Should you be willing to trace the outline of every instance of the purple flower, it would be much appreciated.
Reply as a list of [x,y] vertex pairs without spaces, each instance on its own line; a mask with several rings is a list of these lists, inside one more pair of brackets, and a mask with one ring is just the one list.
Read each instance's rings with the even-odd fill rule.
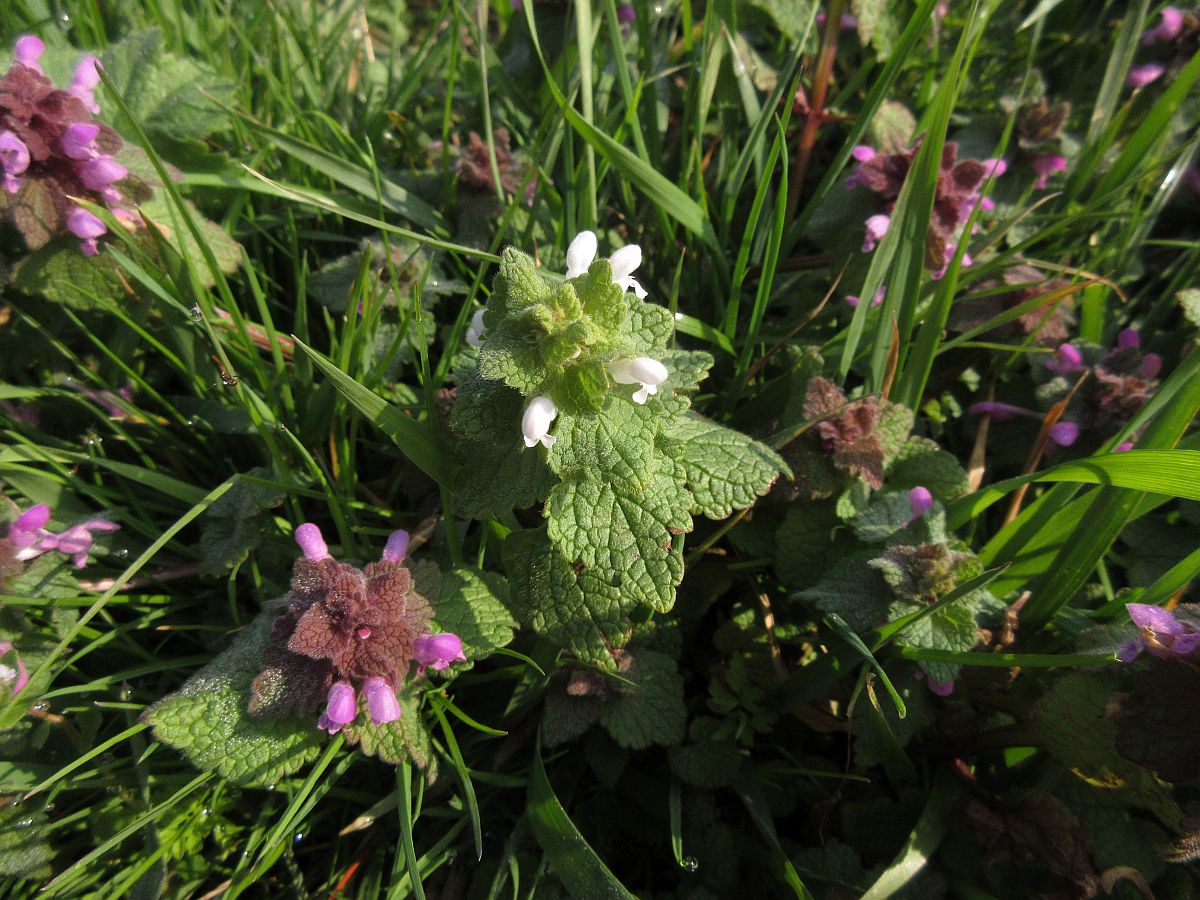
[[1135,328],[1127,328],[1118,333],[1116,344],[1118,350],[1136,349],[1140,347],[1140,334]]
[[939,697],[948,697],[953,693],[954,687],[954,680],[942,682],[929,677],[926,682],[929,690]]
[[340,680],[332,684],[328,691],[326,708],[318,720],[318,728],[326,731],[330,734],[336,734],[345,725],[353,721],[357,714],[357,698],[355,689],[348,681]]
[[37,546],[47,534],[45,527],[51,516],[51,509],[46,503],[37,504],[18,516],[9,527],[7,538],[16,549],[15,560],[22,561],[32,559],[45,551]]
[[1200,646],[1200,632],[1194,631],[1190,624],[1180,621],[1173,612],[1158,606],[1146,604],[1127,604],[1126,608],[1134,624],[1142,631],[1137,640],[1122,645],[1117,652],[1117,657],[1121,662],[1130,663],[1144,650],[1159,658],[1186,657],[1193,655]]
[[89,211],[81,207],[77,207],[68,214],[67,221],[68,229],[77,237],[81,239],[80,247],[85,256],[96,256],[99,252],[97,239],[108,231],[102,220]]
[[1060,447],[1069,447],[1078,439],[1080,432],[1079,424],[1069,421],[1059,421],[1049,429],[1048,436],[1050,440]]
[[81,180],[89,189],[99,192],[104,192],[114,184],[128,176],[128,169],[116,161],[113,157],[105,155],[99,155],[82,163],[78,168]]
[[1160,373],[1162,366],[1162,359],[1160,355],[1155,353],[1149,353],[1143,357],[1138,369],[1138,374],[1142,377],[1148,379],[1154,379]]
[[[857,18],[853,15],[848,13],[842,13],[839,18],[839,29],[844,31],[857,28],[858,22]],[[816,24],[820,27],[824,26],[826,19],[826,14],[821,12],[816,15]]]
[[876,153],[875,149],[867,145],[856,145],[851,152],[851,156],[856,160],[860,162],[865,162],[875,157]]
[[982,162],[985,172],[985,178],[1002,176],[1007,171],[1008,165],[1007,161],[1001,158],[982,160]]
[[1137,90],[1142,88],[1160,78],[1166,72],[1166,67],[1159,63],[1149,63],[1131,68],[1127,77],[1127,85]]
[[442,633],[421,636],[415,640],[413,648],[413,658],[418,664],[418,672],[423,672],[426,667],[439,671],[445,670],[453,662],[466,661],[461,639],[454,633]]
[[1135,445],[1133,441],[1125,441],[1118,444],[1113,450],[1113,452],[1125,452],[1133,449]]
[[374,676],[366,679],[363,684],[363,693],[367,701],[369,713],[374,724],[378,726],[392,722],[400,717],[401,711],[394,689],[384,677]]
[[399,563],[403,561],[406,555],[409,543],[409,533],[403,530],[396,530],[389,536],[381,558],[386,561]]
[[1067,166],[1066,158],[1058,154],[1049,154],[1036,157],[1031,161],[1031,166],[1038,177],[1035,183],[1035,188],[1040,189],[1046,188],[1050,177],[1054,174],[1065,170]]
[[27,170],[30,162],[30,154],[27,146],[19,137],[10,131],[7,130],[0,132],[0,167],[3,171],[3,187],[9,194],[16,194],[20,188],[21,182],[20,176]]
[[931,492],[926,488],[922,486],[916,486],[909,491],[908,495],[909,503],[912,515],[911,521],[924,515],[933,506],[933,498]]
[[29,680],[29,675],[25,665],[11,642],[4,640],[0,640],[0,658],[10,653],[13,653],[16,669],[4,664],[0,664],[0,685],[11,685],[11,694],[15,695],[23,689]]
[[[876,307],[880,306],[884,301],[886,289],[886,285],[880,285],[872,299],[871,306]],[[858,306],[860,302],[860,297],[856,295],[845,295],[844,302],[848,305],[853,308]]]
[[73,380],[67,380],[66,386],[79,392],[92,401],[103,407],[112,418],[117,419],[127,418],[126,408],[121,405],[121,401],[132,403],[132,386],[127,384],[116,392],[92,389]]
[[1054,359],[1048,360],[1045,365],[1052,372],[1059,375],[1066,375],[1081,371],[1083,367],[1082,356],[1077,348],[1068,343],[1063,343],[1057,348]]
[[304,556],[310,560],[317,561],[330,558],[326,544],[318,526],[311,523],[305,523],[295,528],[294,537]]
[[90,160],[99,154],[96,144],[96,140],[100,132],[100,127],[94,123],[78,122],[67,127],[60,140],[60,144],[63,151],[68,157],[78,160]]
[[622,4],[617,7],[617,18],[619,23],[624,24],[628,24],[633,23],[636,19],[636,10],[632,4]]
[[76,568],[82,568],[86,565],[88,556],[93,544],[93,532],[116,532],[121,526],[102,518],[96,518],[72,526],[59,534],[47,533],[37,545],[39,552],[56,551],[71,557]]
[[988,415],[998,422],[1006,421],[1016,416],[1023,416],[1038,419],[1042,418],[1041,414],[1031,410],[1010,404],[994,401],[983,401],[971,405],[968,409],[969,413],[975,415]]
[[93,56],[86,56],[76,65],[73,81],[67,90],[81,100],[91,113],[98,114],[101,110],[94,98],[94,90],[100,83],[100,77],[98,71],[100,64],[98,59]]
[[1168,6],[1162,10],[1160,24],[1144,33],[1142,37],[1142,44],[1150,45],[1160,41],[1172,41],[1179,35],[1183,28],[1184,22],[1184,16],[1183,11],[1175,7]]
[[17,39],[14,45],[15,62],[42,73],[39,61],[45,49],[45,44],[41,39],[33,35],[26,35]]
[[889,215],[878,214],[870,217],[865,221],[866,229],[862,250],[864,253],[872,251],[885,234],[890,222]]

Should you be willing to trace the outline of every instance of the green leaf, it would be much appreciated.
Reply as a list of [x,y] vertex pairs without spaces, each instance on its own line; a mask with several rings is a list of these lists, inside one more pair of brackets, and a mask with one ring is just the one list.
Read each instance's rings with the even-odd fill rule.
[[645,355],[657,357],[670,346],[675,330],[675,323],[672,318],[670,311],[663,307],[640,300],[632,292],[625,295],[625,301],[628,307],[628,321],[624,336],[629,343],[627,348],[632,355]]
[[655,462],[655,439],[659,430],[659,423],[651,410],[614,395],[599,412],[576,415],[561,414],[553,431],[557,440],[547,454],[548,466],[564,480],[574,476],[602,478],[627,482],[636,487],[648,485]]
[[950,823],[951,816],[959,803],[964,790],[948,768],[940,768],[935,775],[933,787],[925,807],[904,847],[863,896],[863,900],[884,900],[897,895],[926,865],[937,849]]
[[656,470],[645,487],[619,479],[605,479],[584,475],[576,475],[552,488],[547,505],[548,535],[566,558],[582,562],[585,570],[594,569],[628,595],[664,613],[674,604],[675,587],[683,577],[682,547],[673,538],[692,529],[687,492],[673,476]]
[[869,552],[857,552],[839,561],[827,570],[816,585],[798,593],[799,597],[815,602],[819,610],[839,614],[855,631],[862,632],[885,621],[893,595],[880,573],[869,565],[873,554]]
[[730,785],[735,779],[742,760],[741,752],[733,744],[706,738],[702,738],[670,749],[669,756],[669,766],[687,784],[709,790]]
[[683,739],[687,716],[684,701],[683,679],[673,658],[655,651],[639,649],[628,653],[633,657],[633,669],[622,673],[637,686],[622,686],[620,697],[603,707],[599,720],[619,745],[628,749],[642,749],[655,744],[669,746],[677,744]]
[[782,582],[790,587],[800,589],[815,585],[829,566],[839,555],[833,540],[833,530],[841,523],[830,504],[799,501],[789,506],[786,516],[775,533],[775,569]]
[[333,383],[338,392],[354,406],[370,421],[391,438],[401,452],[438,483],[449,489],[453,484],[457,463],[452,452],[443,439],[429,426],[410,418],[346,374],[331,362],[298,339],[294,338],[296,344]]
[[396,692],[402,715],[394,721],[383,725],[374,725],[367,711],[365,699],[360,698],[359,715],[353,723],[344,727],[343,732],[348,742],[358,744],[363,752],[395,766],[409,760],[425,771],[430,783],[436,778],[437,764],[429,734],[420,712],[421,699],[418,683],[410,680],[402,684]]
[[505,603],[508,595],[508,585],[499,574],[460,567],[456,567],[442,575],[436,602],[434,619],[441,630],[456,633],[462,641],[467,662],[460,665],[467,667],[491,654],[495,649],[506,646],[511,642],[517,624]]
[[772,450],[746,436],[693,413],[671,419],[664,429],[665,436],[674,442],[669,453],[685,470],[687,488],[692,495],[691,512],[715,519],[726,518],[734,510],[752,505],[756,499],[769,491],[779,474],[789,472],[787,464]]
[[967,474],[954,455],[943,450],[934,442],[926,438],[913,436],[909,438],[899,449],[886,473],[885,480],[889,488],[906,490],[919,486],[925,487],[937,500],[946,503],[968,492],[970,488]]
[[[105,72],[114,87],[124,99],[130,113],[151,137],[182,141],[202,139],[225,124],[225,114],[219,103],[232,97],[234,86],[190,59],[163,52],[161,33],[154,29],[134,34],[108,47],[100,56]],[[119,132],[127,132],[126,117],[107,115]],[[103,107],[103,95],[98,96]]]
[[526,805],[526,816],[535,838],[545,852],[551,866],[561,882],[576,900],[637,900],[616,878],[587,842],[566,813],[549,783],[541,757],[541,740],[535,743],[534,757],[529,776]]
[[67,305],[77,309],[92,309],[100,303],[118,301],[124,294],[111,256],[105,254],[95,257],[86,257],[80,252],[78,239],[59,237],[24,257],[12,270],[10,286],[24,293]]
[[[967,602],[945,606],[917,620],[904,631],[901,643],[915,647],[953,652],[968,651],[978,643],[978,632],[973,606]],[[933,680],[944,683],[952,682],[958,674],[959,665],[932,661],[921,661],[921,667]],[[891,618],[895,619],[914,610],[911,603],[896,603]]]
[[41,807],[29,808],[29,804],[11,803],[0,810],[0,875],[45,881],[53,873],[50,864],[54,857],[54,850],[46,838],[47,834],[48,816]]
[[[204,529],[201,535],[201,548],[203,555],[200,574],[219,578],[247,558],[250,552],[257,547],[263,535],[274,530],[273,522],[266,512],[280,504],[286,495],[280,488],[239,477],[228,492],[217,500],[206,513]],[[269,479],[273,473],[265,467],[258,467],[245,474],[255,478]]]
[[198,274],[203,287],[214,287],[215,278],[207,266],[200,242],[209,250],[214,258],[219,269],[227,274],[236,271],[242,260],[242,247],[218,225],[203,216],[189,199],[184,201],[187,212],[201,233],[199,242],[193,234],[181,221],[164,191],[158,191],[152,198],[139,204],[139,210],[158,227],[158,232],[166,243],[188,262],[191,270]]
[[280,718],[252,717],[247,713],[251,682],[260,671],[263,651],[268,643],[273,615],[261,614],[237,636],[232,645],[192,677],[180,689],[155,703],[142,714],[160,740],[180,751],[198,768],[216,771],[232,781],[248,785],[266,785],[292,773],[317,756],[323,733],[316,728],[315,718],[295,717]]
[[511,605],[519,620],[555,644],[610,671],[617,667],[610,650],[627,642],[631,628],[629,617],[637,605],[628,592],[612,584],[612,577],[585,568],[579,570],[549,541],[545,529],[528,529],[508,535],[503,546],[504,563],[509,576]]

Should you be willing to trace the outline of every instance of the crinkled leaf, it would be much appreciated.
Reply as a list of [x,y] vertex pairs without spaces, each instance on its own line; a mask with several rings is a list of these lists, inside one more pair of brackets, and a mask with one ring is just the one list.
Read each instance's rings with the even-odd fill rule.
[[1122,756],[1153,771],[1163,780],[1178,783],[1192,782],[1200,778],[1200,673],[1190,666],[1172,659],[1149,658],[1147,665],[1135,673],[1133,692],[1122,700],[1116,739],[1116,749]]
[[[905,645],[922,648],[958,652],[971,650],[978,641],[978,632],[973,607],[965,601],[947,605],[916,621],[905,629],[900,640]],[[933,680],[944,683],[952,682],[958,674],[960,666],[948,663],[921,661],[920,666]],[[900,602],[894,605],[889,618],[895,619],[913,612],[916,608],[912,604]]]
[[[245,560],[251,551],[257,547],[263,535],[273,528],[273,524],[266,512],[279,504],[285,497],[284,491],[277,487],[239,478],[228,491],[215,501],[206,513],[204,529],[201,535],[202,560],[201,574],[218,577]],[[271,477],[271,471],[263,466],[245,473],[254,477],[266,479]]]
[[541,722],[542,741],[546,747],[555,747],[580,737],[590,728],[599,721],[604,702],[599,696],[573,696],[560,689],[547,691]]
[[651,411],[621,398],[612,398],[599,412],[578,415],[560,414],[553,431],[557,441],[547,454],[548,466],[563,479],[578,474],[630,482],[636,485],[647,485],[654,465],[654,444],[659,426]]
[[628,306],[628,322],[624,336],[632,356],[644,355],[659,358],[660,354],[668,348],[674,333],[674,322],[669,311],[663,307],[640,300],[633,293],[627,293],[624,300]]
[[495,649],[506,646],[511,642],[517,623],[505,604],[508,594],[508,586],[503,577],[495,573],[457,567],[442,575],[435,605],[434,620],[441,631],[454,632],[462,640],[467,662],[456,664],[466,667],[490,655]]
[[12,803],[0,809],[0,875],[42,880],[48,878],[52,871],[50,864],[55,852],[47,840],[48,817],[40,805],[30,808],[30,804]]
[[112,258],[105,254],[95,257],[84,256],[79,248],[79,240],[69,237],[60,237],[28,255],[15,266],[11,278],[12,287],[24,293],[41,297],[79,309],[90,309],[104,302],[117,302],[124,294]]
[[408,759],[426,771],[427,779],[431,782],[436,778],[437,764],[428,731],[420,714],[420,692],[416,682],[406,681],[396,692],[402,716],[386,725],[373,725],[364,700],[360,699],[359,714],[352,724],[345,726],[343,732],[350,743],[357,743],[363,752],[386,763],[397,765]]
[[799,597],[815,602],[820,610],[839,614],[855,631],[862,631],[880,624],[885,620],[893,595],[880,573],[869,565],[872,553],[858,552],[844,558],[828,569],[816,585],[798,593]]
[[669,764],[672,771],[688,784],[710,790],[732,784],[737,775],[742,759],[739,749],[731,743],[704,738],[696,740],[671,749],[669,755]]
[[462,458],[467,462],[456,473],[454,498],[456,510],[461,515],[478,519],[505,514],[514,509],[529,508],[545,499],[553,482],[553,477],[539,448],[527,448],[519,437],[514,441],[502,443],[465,441],[460,444]]
[[[163,52],[161,34],[155,29],[134,34],[108,47],[101,56],[106,73],[136,120],[149,136],[178,140],[194,140],[206,137],[225,123],[226,116],[219,103],[232,98],[233,86],[191,59]],[[129,133],[130,129],[118,118],[114,123],[119,131]],[[104,88],[97,90],[98,101],[105,107]]]
[[612,584],[612,575],[574,566],[549,540],[544,529],[529,529],[509,535],[504,544],[504,563],[509,576],[511,606],[518,618],[536,632],[584,660],[592,661],[610,671],[617,666],[610,650],[628,641],[630,627],[629,616],[637,606],[628,591]]
[[250,684],[260,670],[274,615],[261,614],[236,637],[232,645],[187,681],[181,689],[151,705],[143,715],[161,741],[183,752],[198,769],[214,769],[232,781],[248,785],[270,784],[297,770],[317,755],[323,733],[318,730],[314,719],[303,717],[274,718],[249,716]]
[[[154,223],[163,239],[182,257],[186,259],[205,287],[212,287],[215,282],[198,243],[190,230],[172,207],[164,191],[159,191],[154,197],[139,206],[140,212]],[[242,258],[242,247],[218,225],[202,216],[190,201],[184,201],[189,216],[198,228],[202,240],[214,257],[221,272],[232,273],[240,265]]]
[[719,520],[728,516],[734,511],[753,504],[757,498],[768,492],[779,474],[789,472],[782,458],[765,446],[740,433],[719,425],[696,414],[686,414],[669,422],[665,429],[666,436],[673,441],[672,456],[685,470],[687,487],[693,498],[691,512]]
[[840,523],[831,506],[826,503],[798,502],[790,506],[784,519],[775,534],[775,569],[782,582],[790,587],[799,589],[814,586],[837,554],[833,539],[833,530]]
[[683,739],[686,720],[682,677],[674,659],[664,653],[639,649],[632,652],[634,665],[624,676],[636,683],[636,687],[621,685],[619,698],[604,706],[600,716],[601,723],[620,746],[630,749],[641,749],[655,744],[671,746]]
[[1042,747],[1079,777],[1093,785],[1116,791],[1130,804],[1153,811],[1169,829],[1178,830],[1182,814],[1172,798],[1149,770],[1120,756],[1115,748],[1119,724],[1105,714],[1116,686],[1114,675],[1077,672],[1061,676],[1053,682],[1048,692],[1035,703],[1030,712],[1028,722]]
[[925,487],[938,500],[945,503],[967,493],[970,489],[967,474],[954,456],[943,450],[931,440],[920,437],[910,437],[900,448],[887,470],[886,481],[888,487],[896,489],[909,489],[919,486]]
[[883,402],[875,432],[883,451],[885,462],[889,464],[896,459],[908,438],[914,424],[914,412],[902,404]]
[[673,536],[691,531],[692,523],[688,511],[688,494],[673,476],[655,471],[645,488],[620,479],[602,480],[581,473],[559,484],[551,491],[547,506],[548,535],[566,557],[613,579],[617,586],[638,601],[665,612],[674,604],[675,588],[683,574],[682,553]]

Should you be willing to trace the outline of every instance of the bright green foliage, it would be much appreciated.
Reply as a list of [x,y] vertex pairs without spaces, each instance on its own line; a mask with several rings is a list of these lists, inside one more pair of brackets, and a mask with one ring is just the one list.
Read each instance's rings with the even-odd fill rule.
[[[509,247],[503,255],[494,290],[483,317],[485,332],[476,364],[466,361],[457,372],[459,388],[452,420],[464,462],[456,487],[460,512],[497,516],[545,498],[546,529],[537,536],[512,535],[506,554],[513,592],[512,604],[524,622],[581,656],[611,668],[610,649],[627,641],[629,607],[636,602],[663,613],[671,608],[683,573],[682,536],[692,530],[692,513],[721,518],[756,501],[788,466],[765,446],[690,412],[689,398],[714,362],[708,353],[672,349],[673,321],[668,310],[644,302],[614,283],[610,262],[597,259],[583,275],[552,286],[526,255]],[[632,400],[638,386],[613,383],[607,365],[646,356],[664,365],[668,377],[643,404]],[[536,396],[549,396],[559,413],[551,428],[553,447],[524,447],[521,415]]]
[[725,518],[734,510],[751,505],[770,485],[785,465],[778,455],[752,439],[716,424],[692,412],[674,419],[665,431],[667,438],[678,443],[667,451],[685,469],[688,488],[694,498],[692,512],[716,519]]
[[630,749],[641,749],[655,744],[671,746],[683,739],[686,720],[682,677],[679,673],[675,660],[665,654],[654,651],[638,649],[633,655],[633,667],[623,675],[636,683],[636,687],[621,686],[619,698],[604,706],[599,720],[620,746]]
[[316,728],[315,719],[252,717],[246,712],[252,681],[262,668],[261,658],[268,641],[273,616],[264,613],[247,626],[230,647],[192,677],[179,690],[157,702],[144,713],[144,719],[152,725],[158,738],[186,755],[197,768],[215,769],[231,781],[249,785],[270,784],[298,769],[317,756],[324,735]]
[[520,621],[581,658],[592,660],[610,670],[616,670],[610,649],[621,646],[629,639],[629,617],[637,605],[627,592],[590,570],[575,567],[549,540],[544,529],[530,529],[511,534],[504,544],[505,566],[509,573],[512,606]]
[[467,662],[458,664],[465,668],[490,655],[497,648],[507,646],[511,641],[517,624],[505,603],[508,593],[507,583],[499,574],[457,567],[442,574],[435,604],[435,622],[441,631],[453,632],[461,638]]
[[[359,698],[359,714],[354,722],[344,727],[343,732],[350,743],[357,743],[363,752],[395,766],[409,759],[425,771],[430,782],[436,777],[437,759],[433,752],[430,737],[420,714],[420,692],[415,682],[408,681],[398,687],[396,692],[401,710],[399,719],[384,725],[374,725],[368,713],[365,699]],[[311,721],[308,726],[316,730]]]

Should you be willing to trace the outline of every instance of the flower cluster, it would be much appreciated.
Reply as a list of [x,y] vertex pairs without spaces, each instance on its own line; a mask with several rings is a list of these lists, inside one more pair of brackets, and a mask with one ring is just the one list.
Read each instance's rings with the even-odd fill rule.
[[129,175],[128,169],[114,158],[123,145],[120,137],[110,127],[92,118],[99,110],[93,91],[99,83],[98,60],[90,55],[79,62],[72,83],[65,90],[57,88],[42,71],[39,62],[45,46],[36,36],[23,36],[16,41],[14,63],[0,81],[0,167],[3,177],[0,210],[6,211],[31,250],[39,248],[57,234],[68,231],[80,240],[80,250],[87,255],[98,254],[98,240],[108,229],[102,220],[70,199],[81,196],[108,207],[121,221],[134,225],[134,214],[122,205],[126,199],[119,186]]
[[379,560],[361,569],[332,559],[318,526],[310,523],[299,526],[294,534],[303,554],[294,565],[291,591],[284,599],[287,608],[272,624],[271,644],[264,658],[264,669],[252,683],[249,713],[259,715],[308,713],[324,704],[317,726],[333,735],[357,719],[360,693],[375,726],[392,722],[402,715],[396,692],[414,662],[419,674],[427,668],[442,671],[453,662],[466,660],[457,635],[428,633],[432,610],[427,600],[413,589],[409,570],[404,564],[408,542],[406,531],[392,533]]
[[[605,371],[614,384],[639,386],[630,397],[636,404],[644,404],[670,376],[667,368],[659,361],[650,357],[619,357],[605,363]],[[550,395],[542,394],[532,398],[525,408],[521,425],[526,447],[531,448],[540,444],[549,449],[557,440],[549,431],[559,411]],[[623,293],[632,291],[638,299],[645,299],[647,292],[632,275],[642,262],[641,248],[636,243],[619,248],[609,259],[613,282]],[[567,270],[564,277],[569,281],[583,277],[597,256],[598,240],[592,231],[583,231],[573,239],[566,252]],[[474,315],[465,339],[470,346],[481,347],[486,335],[483,310],[479,310]]]
[[[960,229],[978,202],[985,211],[994,207],[989,198],[980,197],[979,191],[986,177],[1003,174],[1007,166],[1003,160],[957,160],[958,144],[949,141],[943,148],[932,215],[926,239],[925,266],[935,271],[934,278],[940,278],[956,250]],[[864,145],[852,150],[858,165],[847,181],[848,188],[860,186],[879,195],[886,203],[884,212],[867,218],[862,252],[871,252],[887,231],[893,207],[919,149],[919,145],[898,153],[884,154]],[[964,256],[964,265],[970,265],[970,256]]]
[[884,451],[878,432],[881,407],[877,397],[870,396],[850,401],[836,385],[824,378],[814,377],[807,383],[804,407],[805,418],[816,422],[816,433],[826,454],[830,456],[834,466],[855,477],[860,477],[876,491],[883,486]]
[[1185,10],[1171,5],[1161,10],[1159,23],[1142,34],[1142,44],[1161,50],[1158,45],[1164,45],[1170,56],[1134,66],[1130,70],[1127,77],[1127,85],[1138,90],[1158,80],[1169,70],[1182,66],[1194,53],[1200,40],[1200,9]]
[[49,531],[45,528],[51,517],[51,508],[45,504],[37,504],[21,514],[9,525],[7,534],[0,541],[0,566],[28,561],[48,552],[55,551],[71,557],[76,568],[85,567],[94,539],[93,532],[112,532],[118,530],[120,526],[101,517],[94,518],[72,526],[57,534]]
[[1144,651],[1163,659],[1196,659],[1200,646],[1200,623],[1195,614],[1195,605],[1184,605],[1173,611],[1154,605],[1130,603],[1126,607],[1132,621],[1141,631],[1136,640],[1122,644],[1116,654],[1119,661],[1129,664]]

